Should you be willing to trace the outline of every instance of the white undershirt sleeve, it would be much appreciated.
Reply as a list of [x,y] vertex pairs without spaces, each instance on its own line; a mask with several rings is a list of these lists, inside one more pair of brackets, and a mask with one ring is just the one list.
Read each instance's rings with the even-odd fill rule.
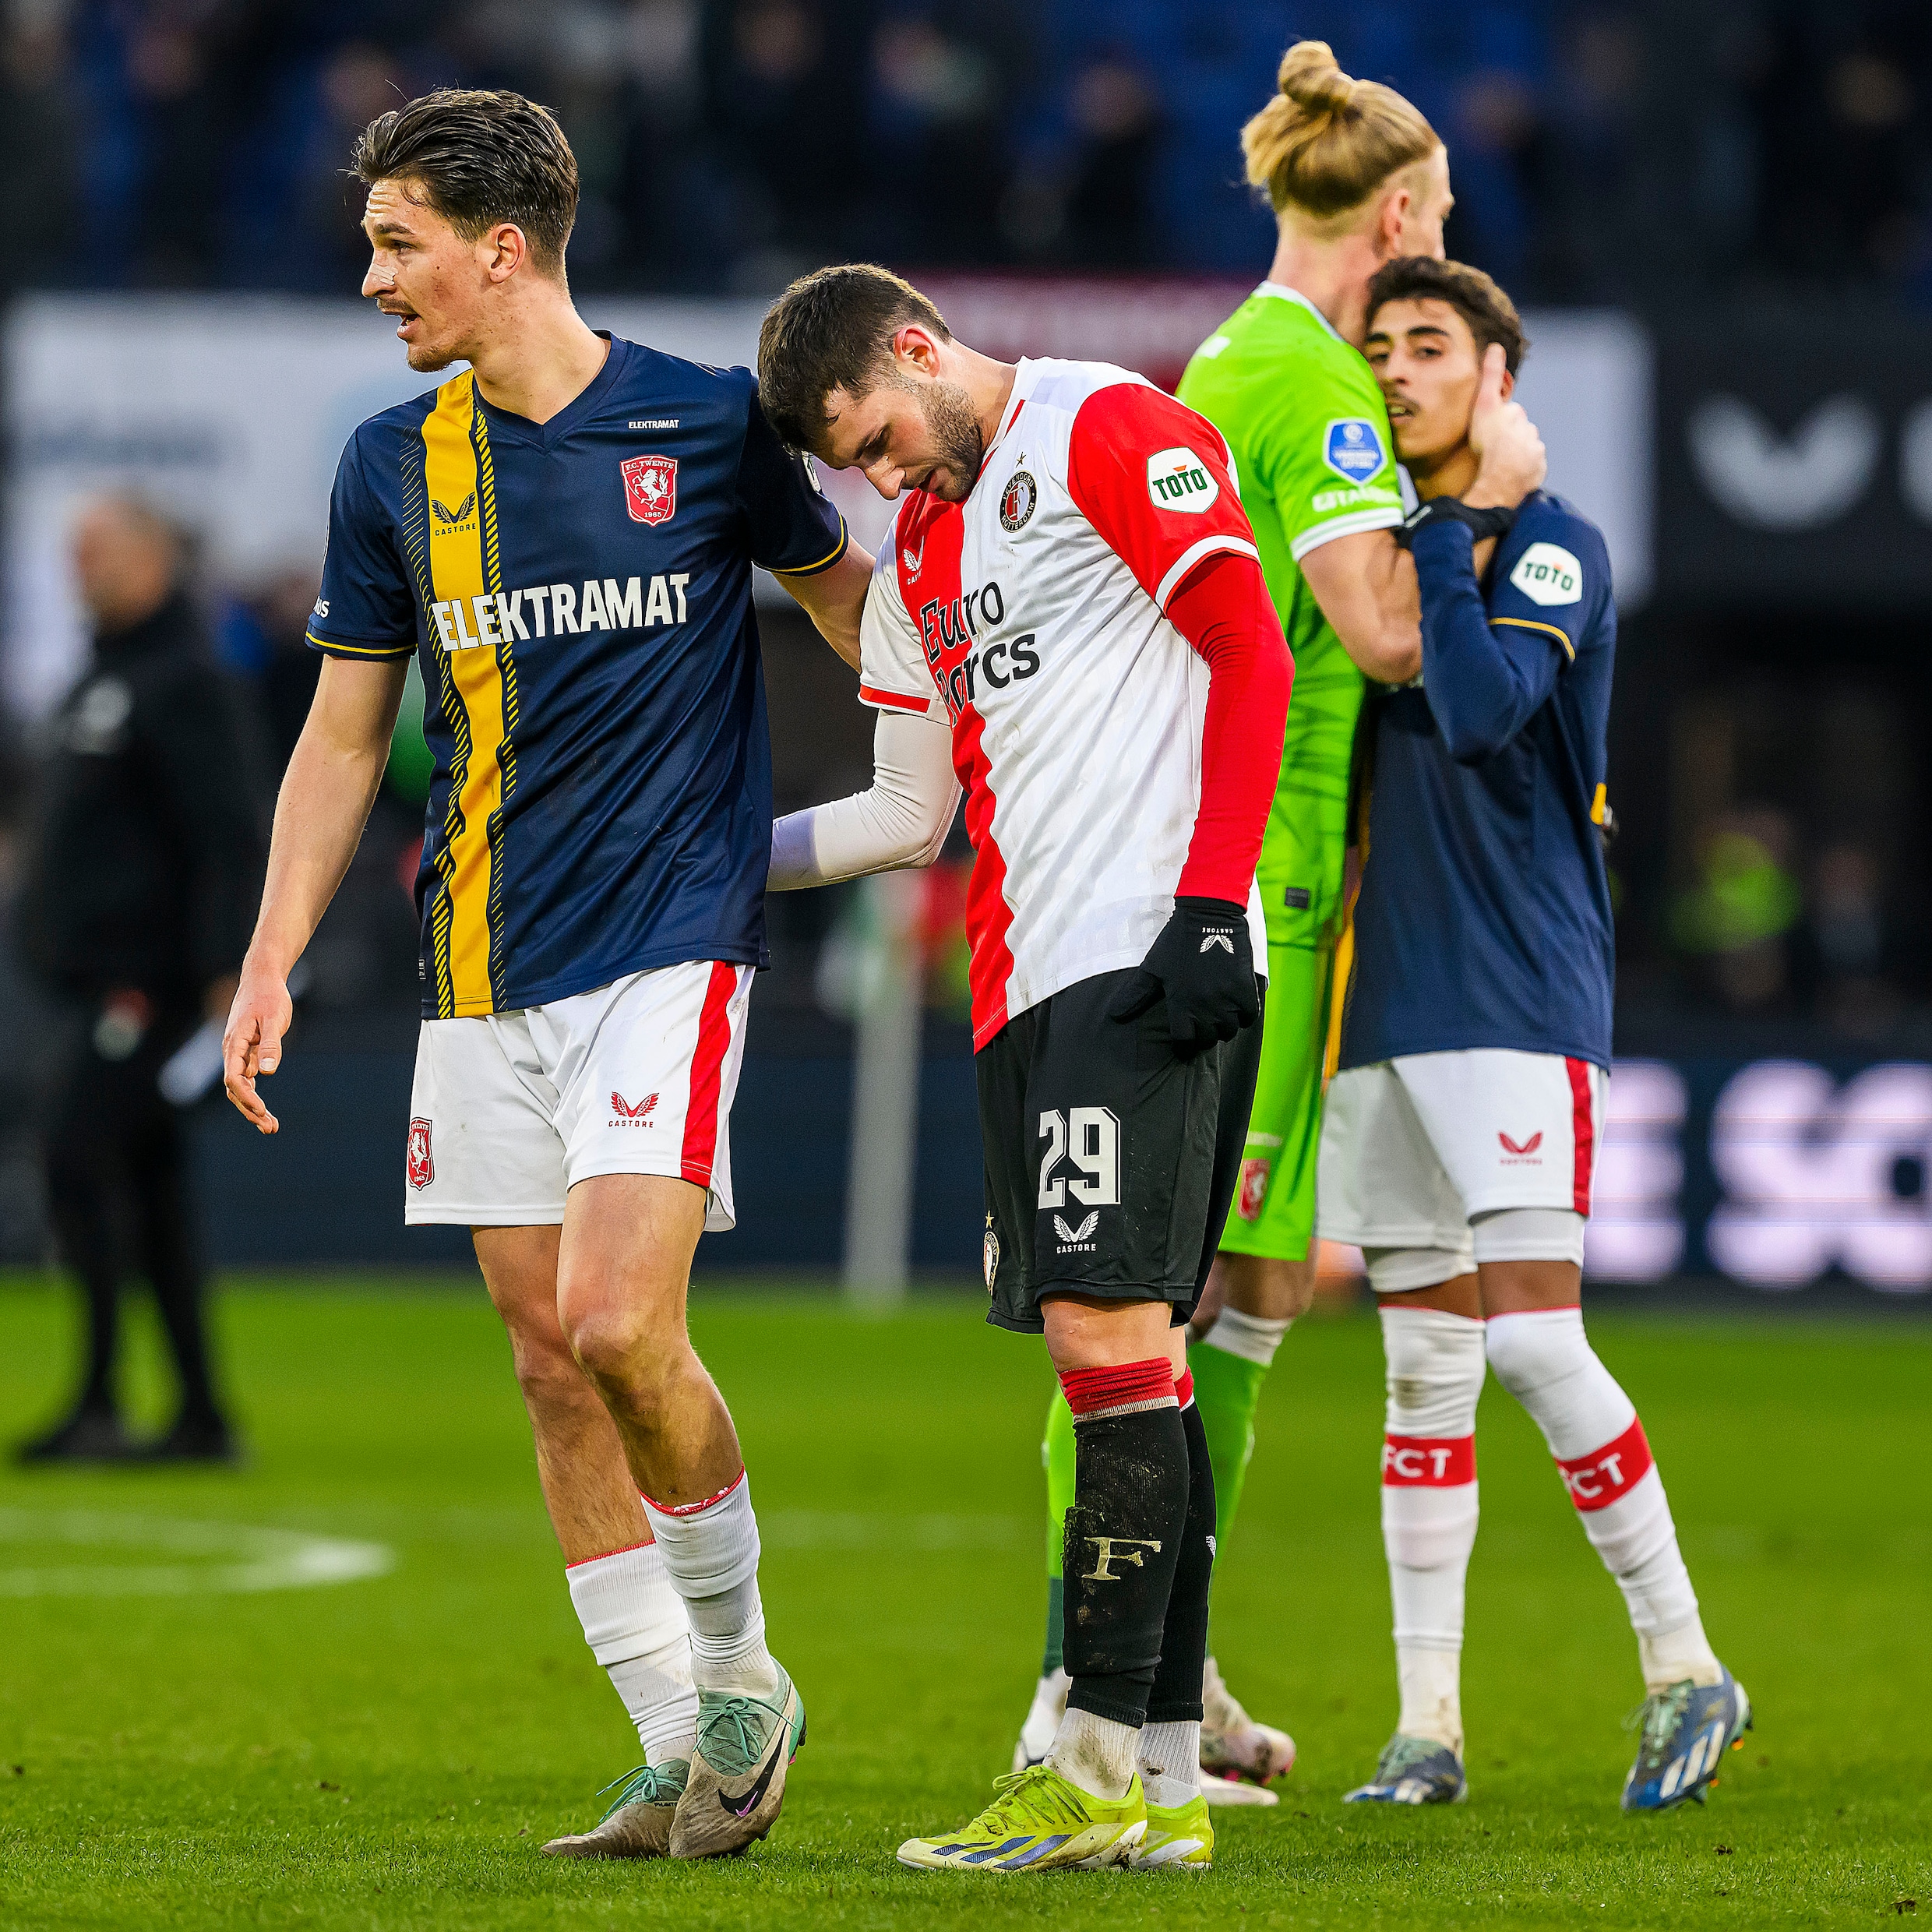
[[774,824],[767,890],[777,892],[834,883],[869,873],[929,865],[936,857],[950,827],[961,791],[952,764],[952,735],[950,725],[925,716],[882,709],[878,713],[875,737],[875,777],[870,790],[781,817]]

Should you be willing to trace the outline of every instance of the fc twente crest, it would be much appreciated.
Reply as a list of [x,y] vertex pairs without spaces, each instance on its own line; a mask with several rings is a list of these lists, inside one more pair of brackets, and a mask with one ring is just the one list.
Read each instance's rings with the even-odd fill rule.
[[656,455],[643,455],[625,460],[620,465],[625,489],[627,509],[632,519],[650,526],[668,522],[675,513],[677,462],[675,458]]
[[432,1121],[426,1118],[415,1117],[410,1123],[407,1147],[407,1178],[411,1188],[421,1190],[434,1179],[434,1170],[432,1147]]

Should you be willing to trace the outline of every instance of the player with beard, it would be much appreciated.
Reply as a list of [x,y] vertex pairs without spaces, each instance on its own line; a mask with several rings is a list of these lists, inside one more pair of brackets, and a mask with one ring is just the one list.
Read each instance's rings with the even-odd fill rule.
[[770,433],[748,372],[703,368],[591,331],[572,305],[563,261],[578,195],[575,158],[551,114],[514,94],[446,91],[421,97],[372,122],[355,148],[373,259],[362,291],[393,318],[414,370],[471,365],[431,392],[364,422],[342,455],[310,640],[324,657],[315,701],[283,784],[262,908],[224,1043],[229,1097],[263,1133],[277,1131],[256,1082],[277,1069],[291,1012],[286,981],[349,864],[383,771],[409,658],[420,661],[435,767],[418,881],[422,1014],[407,1158],[406,1219],[470,1225],[486,1287],[505,1324],[536,1440],[538,1472],[587,1641],[625,1702],[647,1757],[595,1830],[546,1846],[556,1856],[702,1856],[739,1850],[771,1828],[806,1722],[798,1692],[766,1645],[756,1525],[732,1416],[687,1338],[684,1302],[699,1234],[733,1225],[728,1126],[753,973],[766,958],[761,897],[770,848],[770,753],[752,589],[753,562],[769,566],[851,661],[870,566],[801,464]]
[[770,883],[799,887],[930,858],[963,788],[975,860],[967,901],[976,1063],[986,1176],[985,1271],[995,1325],[1043,1337],[1072,1413],[1078,1496],[1065,1521],[1066,1707],[1043,1761],[1003,1779],[992,1804],[961,1830],[908,1841],[899,1858],[915,1868],[999,1872],[1114,1864],[1200,1869],[1211,1861],[1212,1832],[1197,1780],[1215,1482],[1180,1345],[1232,1196],[1254,1074],[1264,937],[1253,872],[1278,766],[1292,669],[1219,433],[1141,377],[1095,362],[992,361],[954,340],[930,301],[882,269],[824,269],[788,290],[760,333],[760,393],[781,435],[837,467],[857,467],[898,509],[876,569],[862,628],[861,697],[880,712],[873,789],[779,823]]
[[[1344,964],[1345,821],[1355,727],[1367,679],[1399,683],[1413,676],[1420,653],[1414,567],[1395,540],[1403,512],[1389,427],[1373,376],[1359,352],[1370,277],[1389,258],[1440,253],[1451,195],[1447,152],[1425,116],[1391,88],[1343,74],[1324,41],[1292,45],[1280,62],[1275,91],[1241,130],[1247,179],[1274,212],[1278,243],[1266,278],[1190,358],[1177,393],[1227,438],[1266,579],[1296,666],[1296,689],[1257,873],[1268,929],[1268,1011],[1239,1190],[1191,1334],[1188,1359],[1216,1479],[1218,1554],[1225,1564],[1255,1438],[1257,1408],[1277,1350],[1314,1293],[1317,1157],[1336,986]],[[1226,1686],[1211,1649],[1205,1679],[1202,1763],[1211,1802],[1273,1803],[1267,1785],[1292,1765],[1296,1746],[1285,1731],[1251,1718]],[[1049,1524],[1047,1638],[1041,1675],[1016,1748],[1015,1764],[1038,1757],[1056,1725],[1067,1682],[1061,1665],[1058,1527],[1075,1490],[1071,1417],[1059,1398],[1051,1403],[1044,1447]],[[1472,499],[1514,503],[1542,478],[1541,447],[1520,411],[1501,404],[1480,432],[1486,461]]]
[[1459,1680],[1466,1572],[1477,1526],[1475,1411],[1489,1370],[1542,1430],[1587,1535],[1625,1596],[1645,1687],[1638,1752],[1622,1793],[1625,1810],[1662,1810],[1701,1796],[1750,1719],[1750,1702],[1707,1641],[1659,1475],[1634,1405],[1589,1345],[1581,1309],[1581,1267],[1611,1045],[1613,925],[1602,838],[1616,610],[1601,533],[1564,500],[1538,490],[1515,510],[1471,506],[1472,418],[1509,394],[1525,345],[1515,309],[1488,277],[1458,264],[1417,257],[1388,263],[1370,284],[1366,352],[1386,395],[1395,442],[1423,502],[1408,521],[1422,603],[1423,675],[1378,700],[1363,722],[1370,775],[1366,858],[1355,918],[1355,961],[1320,1152],[1320,1225],[1325,1236],[1361,1246],[1379,1302],[1388,1376],[1381,1510],[1393,1599],[1401,1705],[1397,1731],[1356,1801],[1414,1804],[1458,1801],[1466,1793]]

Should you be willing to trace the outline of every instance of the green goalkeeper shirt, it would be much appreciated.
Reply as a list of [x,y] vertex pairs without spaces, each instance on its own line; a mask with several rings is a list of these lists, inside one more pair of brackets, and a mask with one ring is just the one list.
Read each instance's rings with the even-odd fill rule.
[[1318,944],[1335,936],[1341,908],[1349,759],[1364,682],[1308,587],[1299,564],[1310,552],[1337,537],[1397,525],[1404,514],[1385,406],[1370,366],[1302,294],[1265,281],[1190,360],[1178,389],[1180,399],[1214,422],[1231,446],[1239,492],[1296,668],[1282,771],[1257,870],[1272,944]]

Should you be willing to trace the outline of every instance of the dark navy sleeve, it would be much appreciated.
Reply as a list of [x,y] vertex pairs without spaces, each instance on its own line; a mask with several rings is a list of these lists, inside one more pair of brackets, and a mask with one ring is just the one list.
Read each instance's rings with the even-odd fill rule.
[[327,548],[319,594],[308,626],[308,642],[326,654],[367,660],[400,660],[417,649],[417,611],[411,584],[397,549],[390,524],[366,478],[358,434],[347,445],[339,464],[330,501]]
[[827,569],[843,557],[849,541],[844,519],[821,490],[809,459],[786,449],[770,428],[754,392],[749,400],[736,488],[738,501],[748,530],[752,559],[767,569],[794,575],[809,575]]
[[1592,573],[1574,549],[1557,542],[1532,542],[1521,551],[1486,605],[1473,567],[1474,538],[1466,525],[1447,520],[1426,524],[1415,533],[1414,552],[1421,594],[1424,694],[1451,756],[1461,763],[1475,763],[1497,752],[1514,738],[1549,697],[1558,676],[1576,655],[1578,640],[1600,587],[1588,581]]

